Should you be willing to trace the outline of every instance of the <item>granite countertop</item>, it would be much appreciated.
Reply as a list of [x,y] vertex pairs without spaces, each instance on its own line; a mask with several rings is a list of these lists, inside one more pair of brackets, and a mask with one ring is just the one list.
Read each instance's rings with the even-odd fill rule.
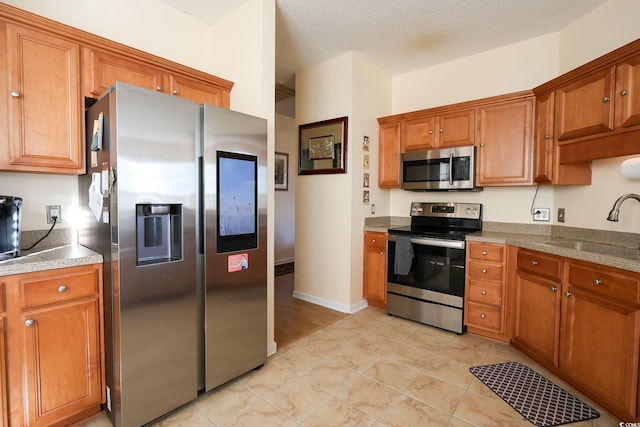
[[101,255],[85,247],[78,245],[69,244],[62,246],[34,251],[29,253],[24,251],[22,256],[8,260],[0,261],[0,276],[4,276],[32,272],[91,264],[102,263],[103,259]]
[[[499,223],[483,222],[483,230],[466,236],[466,240],[490,242],[505,244],[565,257],[623,269],[640,273],[640,235],[635,233],[627,233],[550,225]],[[385,232],[390,228],[401,226],[410,225],[410,218],[396,217],[374,217],[365,219],[364,231],[372,231]]]
[[623,269],[640,273],[640,249],[599,242],[583,240],[579,238],[572,238],[544,235],[509,233],[490,231],[482,231],[465,236],[467,241],[479,241],[501,243],[575,259]]

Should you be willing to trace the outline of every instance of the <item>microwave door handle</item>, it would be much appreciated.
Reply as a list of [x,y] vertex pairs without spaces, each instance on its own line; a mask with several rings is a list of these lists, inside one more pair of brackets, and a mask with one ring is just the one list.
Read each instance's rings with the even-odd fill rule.
[[453,185],[453,159],[454,155],[453,152],[450,152],[449,155],[449,184],[452,185]]

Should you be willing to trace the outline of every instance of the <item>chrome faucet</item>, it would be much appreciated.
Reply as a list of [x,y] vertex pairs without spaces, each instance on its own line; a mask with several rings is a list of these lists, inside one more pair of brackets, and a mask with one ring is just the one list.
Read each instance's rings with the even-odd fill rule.
[[640,195],[636,194],[629,193],[621,196],[616,200],[611,211],[609,213],[607,220],[616,222],[618,221],[619,211],[621,204],[627,199],[632,198],[640,202]]

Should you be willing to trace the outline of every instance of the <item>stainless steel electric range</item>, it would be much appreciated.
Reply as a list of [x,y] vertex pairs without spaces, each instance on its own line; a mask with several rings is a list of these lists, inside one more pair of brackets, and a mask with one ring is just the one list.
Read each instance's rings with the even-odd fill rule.
[[389,229],[388,248],[387,313],[455,332],[459,334],[464,332],[464,306],[466,234],[482,230],[482,205],[474,203],[455,203],[451,202],[435,203],[413,202],[410,207],[411,226]]

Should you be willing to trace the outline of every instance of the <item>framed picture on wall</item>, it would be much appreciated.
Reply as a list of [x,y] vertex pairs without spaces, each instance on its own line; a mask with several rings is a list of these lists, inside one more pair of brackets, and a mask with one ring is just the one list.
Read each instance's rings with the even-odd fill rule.
[[304,124],[299,126],[299,162],[298,175],[323,174],[329,174],[346,173],[347,135],[347,127],[348,119],[347,116],[313,123]]
[[275,152],[275,190],[288,191],[288,153]]

